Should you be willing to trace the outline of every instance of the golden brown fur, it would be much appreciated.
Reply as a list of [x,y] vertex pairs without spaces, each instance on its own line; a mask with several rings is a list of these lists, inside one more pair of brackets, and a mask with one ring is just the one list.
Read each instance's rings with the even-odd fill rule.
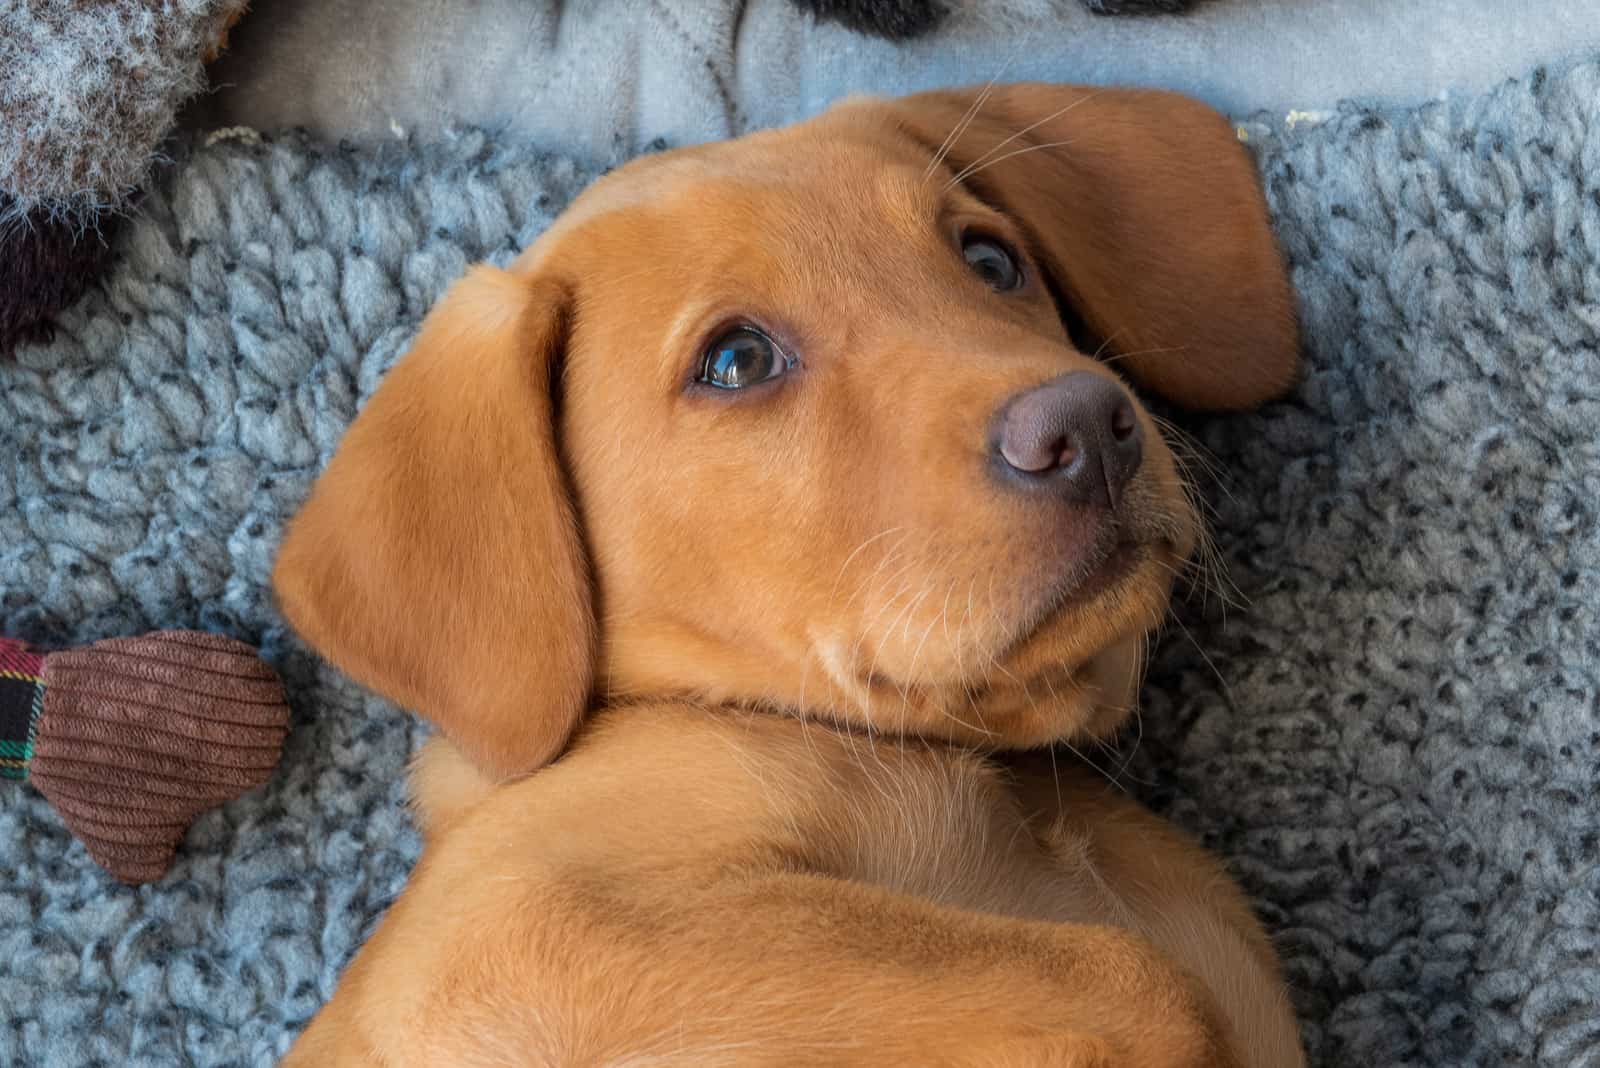
[[[1213,862],[1130,801],[1040,756],[979,754],[1105,736],[1129,713],[1145,642],[1200,534],[1176,464],[1150,414],[1135,405],[1144,458],[1112,508],[1080,506],[1006,486],[989,456],[996,414],[1013,398],[1072,371],[1131,381],[1169,401],[1216,410],[1248,408],[1283,390],[1295,372],[1295,332],[1287,284],[1249,161],[1217,115],[1169,94],[1031,85],[844,104],[808,124],[638,161],[597,182],[509,271],[478,267],[447,296],[357,421],[283,544],[274,579],[284,609],[305,638],[355,677],[435,721],[450,740],[430,742],[413,776],[427,846],[409,886],[290,1056],[291,1065],[674,1064],[1297,1065],[1301,1056],[1272,953],[1236,888]],[[707,338],[737,321],[755,321],[796,357],[793,373],[732,397],[692,383]],[[1010,293],[987,289],[964,263],[958,242],[977,232],[1020,249],[1025,283]],[[1062,316],[1102,343],[1081,351]]]

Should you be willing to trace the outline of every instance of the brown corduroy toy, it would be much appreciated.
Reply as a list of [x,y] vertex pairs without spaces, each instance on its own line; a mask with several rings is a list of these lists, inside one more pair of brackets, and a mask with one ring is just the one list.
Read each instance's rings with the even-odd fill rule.
[[0,777],[33,783],[99,865],[124,883],[158,880],[169,867],[179,842],[196,816],[265,782],[278,762],[289,720],[282,684],[251,646],[229,638],[193,631],[161,631],[134,638],[115,638],[61,651],[39,651],[12,639],[0,638]]

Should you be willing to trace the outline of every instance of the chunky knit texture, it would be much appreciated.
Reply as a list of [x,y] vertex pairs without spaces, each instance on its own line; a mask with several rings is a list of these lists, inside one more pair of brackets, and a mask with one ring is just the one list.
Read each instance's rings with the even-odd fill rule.
[[[1210,489],[1219,548],[1248,609],[1190,600],[1154,664],[1127,784],[1231,861],[1281,946],[1315,1065],[1600,1064],[1600,837],[1594,812],[1600,769],[1600,454],[1596,359],[1600,310],[1600,64],[1509,86],[1477,101],[1402,113],[1342,112],[1318,127],[1250,127],[1303,306],[1310,367],[1294,397],[1256,416],[1186,422],[1226,474]],[[471,133],[438,147],[397,146],[379,155],[323,150],[294,139],[193,148],[121,236],[112,280],[65,319],[53,345],[23,349],[0,389],[0,632],[75,641],[193,624],[264,644],[283,672],[296,713],[282,768],[263,790],[197,821],[165,883],[131,892],[105,878],[28,791],[0,792],[0,1064],[269,1064],[331,990],[338,972],[404,879],[418,846],[402,804],[402,771],[421,728],[321,665],[286,636],[267,593],[268,567],[281,530],[351,418],[447,283],[478,257],[503,262],[540,231],[590,176],[564,160],[492,145]]]

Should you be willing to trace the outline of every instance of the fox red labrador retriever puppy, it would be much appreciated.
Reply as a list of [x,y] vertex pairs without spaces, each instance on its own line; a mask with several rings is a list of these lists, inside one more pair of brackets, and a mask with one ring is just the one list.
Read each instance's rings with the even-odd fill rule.
[[799,126],[637,160],[598,182],[508,270],[478,267],[454,287],[354,424],[283,544],[274,579],[283,608],[303,636],[344,670],[443,728],[417,760],[413,786],[426,845],[415,875],[288,1058],[291,1065],[1298,1065],[1302,1054],[1271,946],[1219,864],[1090,773],[1061,769],[1025,748],[1106,737],[1134,703],[1143,651],[1199,538],[1199,521],[1159,427],[1128,387],[1203,410],[1247,409],[1283,391],[1297,368],[1293,302],[1252,166],[1226,121],[1194,102],[1164,93],[1021,85],[845,103]]

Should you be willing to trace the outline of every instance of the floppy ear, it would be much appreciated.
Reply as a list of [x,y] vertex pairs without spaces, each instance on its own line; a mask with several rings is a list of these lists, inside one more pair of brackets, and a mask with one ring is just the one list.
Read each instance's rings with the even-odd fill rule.
[[1173,402],[1198,409],[1233,410],[1255,406],[1283,392],[1293,382],[1298,360],[1298,333],[1288,276],[1271,231],[1255,168],[1228,122],[1203,104],[1169,92],[1020,84],[984,90],[940,91],[911,96],[891,106],[900,125],[935,153],[944,145],[946,163],[968,189],[1021,224],[1061,304],[1086,323],[1136,383]]
[[478,767],[496,778],[532,770],[557,756],[584,709],[590,690],[595,647],[592,597],[574,510],[557,454],[553,383],[568,301],[558,285],[479,266],[455,285],[426,319],[413,349],[393,368],[348,431],[279,549],[273,580],[282,611],[305,640],[353,678],[437,723]]

